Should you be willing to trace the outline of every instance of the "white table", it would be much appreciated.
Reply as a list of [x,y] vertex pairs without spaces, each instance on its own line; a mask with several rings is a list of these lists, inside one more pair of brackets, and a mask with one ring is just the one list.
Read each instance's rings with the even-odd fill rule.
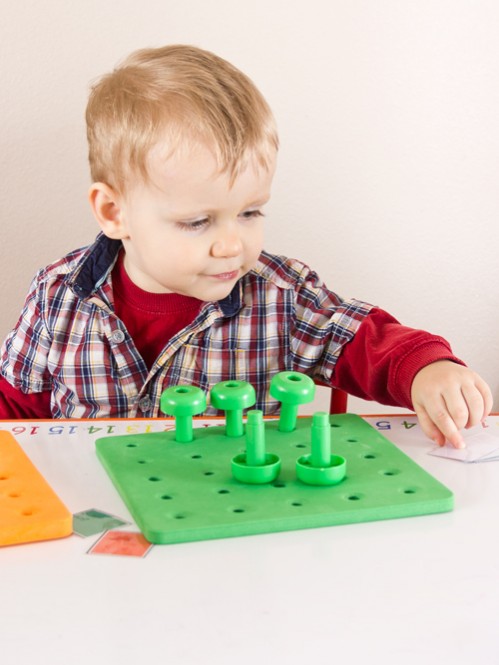
[[[427,455],[431,447],[418,426],[405,429],[416,421],[414,416],[367,417],[372,424],[384,422],[384,434],[455,493],[454,512],[403,519],[220,540],[154,547],[145,558],[85,554],[98,536],[83,539],[75,535],[59,540],[0,548],[0,662],[5,665],[132,664],[139,662],[159,662],[170,665],[249,663],[322,665],[393,664],[499,664],[499,461],[471,465]],[[96,507],[127,519],[131,518],[96,457],[93,441],[106,430],[91,435],[88,428],[98,425],[118,433],[128,426],[158,428],[158,422],[112,423],[55,421],[34,423],[2,422],[0,428],[18,432],[18,441],[72,513]],[[488,418],[489,432],[499,437],[499,415]]]

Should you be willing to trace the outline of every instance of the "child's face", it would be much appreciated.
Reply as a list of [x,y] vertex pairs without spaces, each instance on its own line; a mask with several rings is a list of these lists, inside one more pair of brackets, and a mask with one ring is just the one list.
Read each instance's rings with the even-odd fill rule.
[[208,149],[200,146],[179,156],[168,157],[160,143],[150,153],[148,162],[149,182],[136,184],[127,192],[120,205],[121,238],[125,248],[125,268],[132,281],[146,291],[157,293],[172,292],[194,297],[204,301],[215,301],[228,296],[237,281],[255,265],[263,246],[263,225],[262,208],[269,199],[274,166],[268,170],[257,168],[250,162],[231,186],[229,175],[217,173],[215,160]]

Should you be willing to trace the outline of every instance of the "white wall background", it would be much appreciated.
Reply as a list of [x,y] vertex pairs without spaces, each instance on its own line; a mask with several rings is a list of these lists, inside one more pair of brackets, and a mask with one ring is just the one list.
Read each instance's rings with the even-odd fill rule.
[[[88,0],[80,2],[65,0],[0,0],[0,224],[1,338],[16,321],[31,277],[38,268],[74,248],[90,242],[98,230],[85,200],[89,182],[83,114],[90,82],[135,48],[182,42],[213,50],[249,74],[269,100],[279,123],[282,146],[268,222],[268,249],[300,258],[312,265],[333,289],[345,296],[354,296],[382,306],[408,325],[425,328],[451,339],[455,351],[490,382],[499,409],[499,223],[499,3],[494,0],[140,0]],[[351,410],[372,411],[377,408],[352,400]]]

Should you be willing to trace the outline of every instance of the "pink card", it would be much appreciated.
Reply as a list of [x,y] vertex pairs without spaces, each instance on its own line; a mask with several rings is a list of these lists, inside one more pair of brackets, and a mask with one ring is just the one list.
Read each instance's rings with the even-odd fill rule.
[[141,533],[114,530],[105,532],[99,539],[87,552],[91,554],[104,554],[143,557],[149,552],[153,545],[145,539]]

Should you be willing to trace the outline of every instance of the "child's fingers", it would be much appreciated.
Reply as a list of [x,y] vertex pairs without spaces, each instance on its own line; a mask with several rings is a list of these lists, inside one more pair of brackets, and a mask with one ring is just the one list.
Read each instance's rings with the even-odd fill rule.
[[462,396],[466,403],[468,410],[468,420],[465,427],[469,428],[479,424],[491,411],[493,404],[493,399],[491,391],[487,383],[477,375],[475,373],[473,382],[462,385]]
[[[481,423],[486,416],[490,412],[492,396],[490,394],[490,403],[487,395],[487,391],[482,392],[477,384],[470,386],[464,386],[462,390],[462,394],[468,409],[468,420],[464,427],[469,428]],[[488,387],[485,383],[485,386],[489,393]]]
[[419,423],[425,435],[430,439],[434,441],[437,445],[442,446],[445,444],[445,437],[436,426],[431,419],[423,406],[415,406],[416,415],[417,415]]
[[484,408],[483,413],[482,420],[489,415],[492,410],[493,406],[493,396],[491,390],[489,386],[481,377],[477,375],[476,380],[476,386],[482,397],[483,401]]
[[460,394],[460,399],[456,396],[447,404],[442,397],[431,401],[430,406],[422,407],[416,411],[423,429],[428,436],[441,446],[448,440],[455,448],[464,448],[465,444],[462,436],[459,430],[465,426],[468,420],[468,412],[464,398]]

